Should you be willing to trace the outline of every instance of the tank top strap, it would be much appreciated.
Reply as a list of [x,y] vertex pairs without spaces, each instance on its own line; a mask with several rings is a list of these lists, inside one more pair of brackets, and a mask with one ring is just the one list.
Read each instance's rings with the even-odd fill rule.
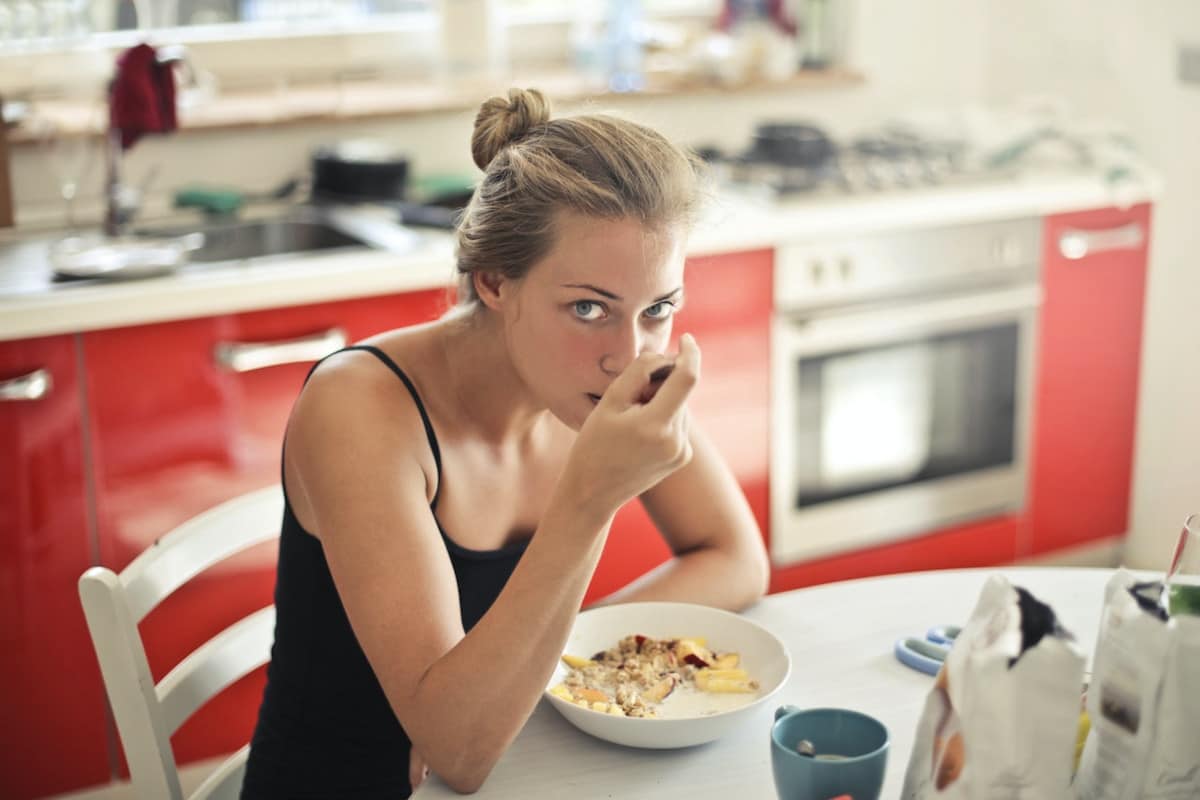
[[442,482],[442,465],[439,445],[431,421],[424,404],[414,384],[404,371],[381,349],[372,345],[350,345],[335,352],[358,350],[370,353],[376,357],[398,377],[411,395],[420,415],[431,451],[435,462],[437,485],[434,496],[429,506],[436,511]]

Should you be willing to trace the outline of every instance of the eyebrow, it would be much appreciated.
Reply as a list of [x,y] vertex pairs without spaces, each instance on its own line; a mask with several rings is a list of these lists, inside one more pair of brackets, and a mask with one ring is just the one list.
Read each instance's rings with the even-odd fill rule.
[[[619,302],[623,301],[621,297],[613,293],[590,284],[580,284],[570,283],[561,285],[565,288],[585,289],[591,291],[604,297]],[[654,299],[653,303],[663,302],[678,294],[682,294],[683,288],[678,286],[677,288],[659,297]]]

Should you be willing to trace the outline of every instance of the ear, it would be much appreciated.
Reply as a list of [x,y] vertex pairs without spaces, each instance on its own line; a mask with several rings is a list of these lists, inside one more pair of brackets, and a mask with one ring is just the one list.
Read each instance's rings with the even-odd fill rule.
[[493,310],[501,310],[507,295],[507,281],[498,271],[481,270],[473,273],[472,278],[474,289],[483,304]]

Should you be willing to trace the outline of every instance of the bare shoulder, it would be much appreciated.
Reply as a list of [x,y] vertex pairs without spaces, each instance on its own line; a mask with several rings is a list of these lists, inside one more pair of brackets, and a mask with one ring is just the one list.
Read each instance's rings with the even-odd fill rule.
[[[373,352],[350,349],[327,358],[312,373],[294,405],[285,436],[285,477],[295,513],[305,528],[318,535],[315,506],[340,500],[355,491],[353,487],[388,492],[417,481],[427,502],[436,487],[436,468],[416,402],[396,373]],[[410,363],[420,361],[419,341],[375,339],[372,343],[408,374]]]

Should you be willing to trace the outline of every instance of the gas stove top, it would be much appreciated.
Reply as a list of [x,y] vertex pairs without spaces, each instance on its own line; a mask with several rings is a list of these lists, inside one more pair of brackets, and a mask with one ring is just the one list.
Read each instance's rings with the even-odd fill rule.
[[858,195],[876,192],[914,190],[1003,178],[1008,172],[983,166],[972,158],[965,142],[926,139],[901,131],[885,131],[842,141],[827,139],[821,148],[784,154],[769,152],[759,146],[753,146],[741,154],[728,156],[713,148],[701,149],[701,153],[724,182],[732,186],[764,190],[781,198],[811,195]]

